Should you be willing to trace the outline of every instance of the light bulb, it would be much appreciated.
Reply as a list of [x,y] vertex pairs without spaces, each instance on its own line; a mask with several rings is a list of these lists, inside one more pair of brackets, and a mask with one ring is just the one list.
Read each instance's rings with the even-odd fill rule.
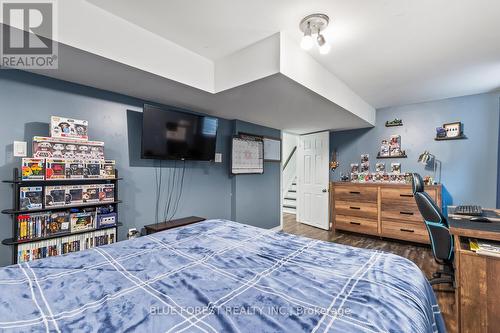
[[312,36],[310,35],[304,35],[301,42],[301,48],[305,50],[310,50],[313,46],[314,42]]
[[320,54],[324,54],[322,55],[328,54],[331,48],[329,44],[326,43],[324,44],[323,45],[319,47],[319,50]]
[[323,35],[318,32],[317,41],[319,48],[320,54],[325,54],[329,53],[330,49],[330,45],[327,44],[325,39]]

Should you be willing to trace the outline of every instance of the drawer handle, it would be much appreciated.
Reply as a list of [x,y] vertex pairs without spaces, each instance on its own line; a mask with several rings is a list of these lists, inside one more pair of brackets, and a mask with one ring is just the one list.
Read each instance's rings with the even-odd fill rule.
[[358,195],[362,193],[358,191],[351,191],[348,193],[353,194],[358,194]]
[[409,197],[409,198],[413,197],[413,194],[400,194],[400,197]]
[[401,211],[400,214],[405,215],[414,215],[414,213],[412,212],[407,212]]
[[359,210],[362,208],[358,207],[355,207],[351,206],[348,208],[355,210]]
[[352,222],[351,220],[350,224],[357,225],[361,225],[361,223],[357,222]]
[[414,232],[414,230],[401,228],[400,231],[412,233]]

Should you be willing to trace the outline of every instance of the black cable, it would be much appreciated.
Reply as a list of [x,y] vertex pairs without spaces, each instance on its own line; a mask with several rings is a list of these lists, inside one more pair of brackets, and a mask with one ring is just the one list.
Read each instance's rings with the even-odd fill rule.
[[155,182],[156,190],[155,188],[156,194],[155,213],[156,224],[158,224],[159,220],[159,214],[160,194],[160,185],[158,173],[158,169],[156,161],[154,162],[155,172]]
[[[174,173],[176,176],[176,178],[174,180],[174,187],[172,191],[172,193],[174,197],[172,204],[172,209],[175,210],[175,204],[177,201],[178,194],[176,194],[176,192],[178,193],[179,191],[179,179],[177,173],[177,162],[176,165],[176,172]],[[170,221],[172,220],[174,215],[170,215],[170,211],[169,213],[168,220]]]
[[163,171],[162,160],[159,160],[159,175],[158,192],[158,224],[160,221],[160,210],[159,212],[161,201],[163,182]]
[[171,171],[170,167],[167,162],[167,184],[165,194],[166,197],[164,206],[163,211],[163,222],[167,221],[166,220],[167,203],[169,194],[170,193],[171,179]]
[[180,201],[181,200],[184,186],[184,181],[186,166],[186,162],[184,159],[183,164],[182,174],[180,182],[180,188],[179,193],[175,206],[173,213],[171,218],[175,217],[176,212],[177,213]]
[[163,212],[163,221],[164,223],[167,219],[166,218],[168,210],[167,207],[168,198],[170,193],[172,173],[171,170],[171,169],[167,164],[167,178],[168,180],[166,190],[166,197]]
[[[174,160],[174,168],[173,173],[171,170],[170,173],[173,177],[169,177],[169,184],[168,189],[169,193],[168,194],[168,198],[166,202],[166,212],[164,216],[165,221],[169,221],[168,216],[170,212],[171,205],[173,193],[175,189],[175,183],[177,168],[177,162],[178,161]],[[170,185],[171,182],[171,187]]]

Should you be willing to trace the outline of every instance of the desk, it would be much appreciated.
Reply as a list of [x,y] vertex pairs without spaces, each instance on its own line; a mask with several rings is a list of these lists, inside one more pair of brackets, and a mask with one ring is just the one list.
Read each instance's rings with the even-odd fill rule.
[[451,233],[454,237],[455,247],[455,257],[456,299],[458,332],[498,332],[500,327],[500,258],[496,257],[479,255],[470,250],[468,239],[473,238],[485,240],[500,241],[500,210],[484,210],[486,216],[492,220],[499,218],[496,222],[488,223],[470,222],[467,216],[453,214],[453,207],[449,207],[448,221]]

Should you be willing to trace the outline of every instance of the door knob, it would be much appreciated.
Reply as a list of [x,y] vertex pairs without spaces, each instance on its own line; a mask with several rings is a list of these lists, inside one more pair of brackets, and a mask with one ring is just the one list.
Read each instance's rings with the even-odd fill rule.
[[327,189],[323,189],[322,192],[325,193],[327,192]]

